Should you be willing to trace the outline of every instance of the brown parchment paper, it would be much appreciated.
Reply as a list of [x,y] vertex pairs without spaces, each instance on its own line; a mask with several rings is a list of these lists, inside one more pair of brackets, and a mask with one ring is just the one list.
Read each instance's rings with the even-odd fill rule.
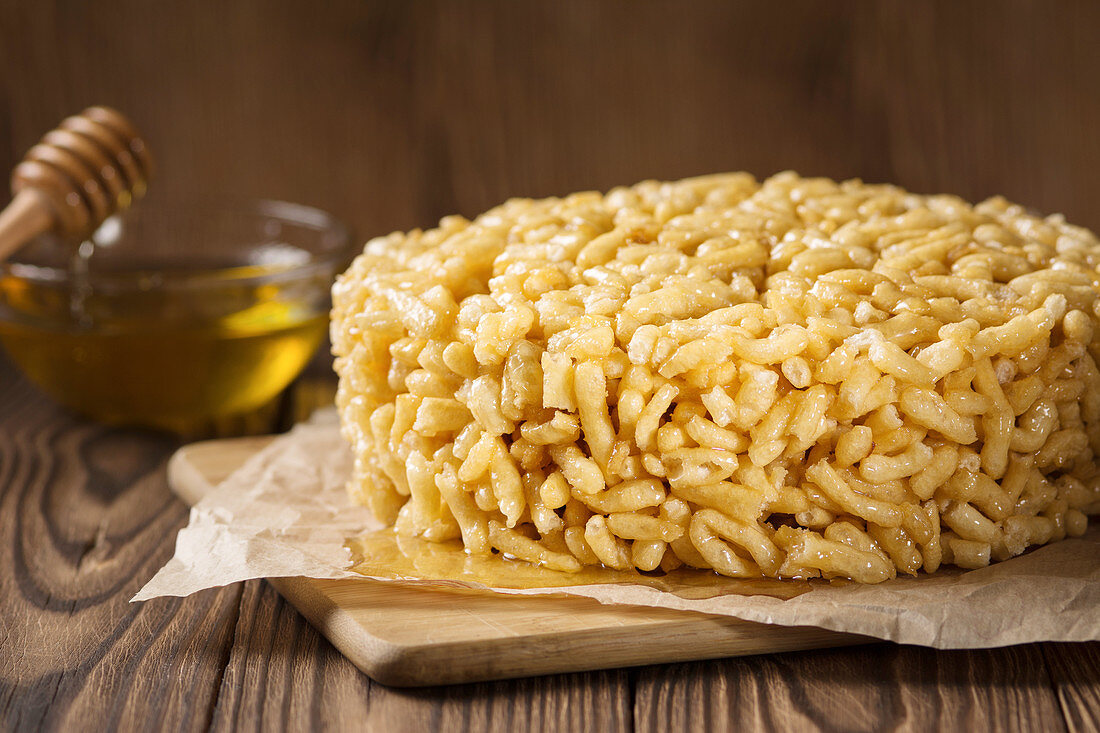
[[[594,598],[602,603],[653,606],[733,616],[751,621],[783,625],[813,626],[904,643],[941,648],[983,648],[1038,641],[1083,641],[1100,639],[1100,531],[1093,525],[1084,537],[1062,541],[980,570],[899,579],[872,586],[816,584],[809,591],[785,600],[767,595],[724,595],[701,599],[689,598],[652,587],[623,583],[528,589],[491,588],[494,592],[516,594],[563,593]],[[365,508],[352,505],[343,490],[353,461],[339,433],[335,412],[328,409],[281,437],[255,456],[191,509],[189,524],[178,533],[175,555],[134,598],[135,602],[162,596],[184,596],[205,589],[254,578],[300,576],[316,578],[364,578],[349,569],[353,559],[344,542],[364,531],[381,527]]]

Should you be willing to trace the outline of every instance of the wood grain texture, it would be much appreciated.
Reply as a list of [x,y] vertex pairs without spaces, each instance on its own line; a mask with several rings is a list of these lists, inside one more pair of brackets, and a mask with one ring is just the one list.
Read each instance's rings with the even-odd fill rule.
[[921,648],[882,644],[873,653],[857,656],[848,651],[830,650],[744,658],[705,665],[680,665],[643,671],[636,682],[635,715],[641,729],[656,729],[666,722],[674,728],[689,729],[697,725],[716,730],[737,730],[743,726],[777,731],[814,729],[860,731],[895,730],[1062,730],[1064,722],[1044,664],[1041,644],[997,650],[939,652]]
[[1100,730],[1100,642],[1086,645],[1046,644],[1043,648],[1044,656],[1068,729],[1075,732]]
[[[0,171],[6,171],[46,129],[91,103],[111,103],[132,116],[163,164],[150,196],[165,198],[198,191],[284,198],[330,209],[349,220],[363,236],[432,223],[453,211],[472,215],[511,195],[539,195],[724,169],[781,170],[895,181],[919,191],[952,191],[974,199],[997,191],[1041,211],[1063,211],[1074,222],[1100,229],[1099,46],[1100,4],[1090,0],[896,3],[603,2],[391,1],[307,3],[277,0],[76,3],[65,0],[0,0]],[[420,729],[665,730],[684,725],[759,729],[891,727],[967,729],[988,720],[1017,728],[1095,730],[1100,712],[1100,643],[948,654],[884,646],[407,691],[373,685],[264,583],[133,606],[125,601],[169,555],[187,509],[168,494],[163,467],[177,441],[87,425],[52,408],[0,361],[0,729]],[[292,393],[263,419],[267,428],[307,409]],[[247,420],[219,431],[263,432]]]
[[164,541],[186,518],[186,510],[168,493],[163,464],[175,443],[159,436],[107,430],[73,420],[49,405],[4,363],[0,371],[0,538],[0,635],[0,728],[70,727],[88,717],[118,726],[143,720],[152,712],[202,727],[222,665],[217,655],[204,654],[203,649],[224,647],[236,610],[237,588],[208,594],[182,606],[177,600],[133,608],[127,599],[147,575],[170,556],[171,544]]

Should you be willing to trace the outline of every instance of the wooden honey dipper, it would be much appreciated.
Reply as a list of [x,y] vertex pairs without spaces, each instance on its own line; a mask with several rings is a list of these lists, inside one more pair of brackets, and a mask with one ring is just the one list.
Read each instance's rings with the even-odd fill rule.
[[30,149],[13,171],[11,181],[13,200],[0,214],[0,262],[31,239],[52,229],[67,239],[80,240],[88,238],[106,218],[126,208],[145,192],[152,169],[152,161],[145,143],[133,125],[120,113],[104,106],[93,106],[65,120]]

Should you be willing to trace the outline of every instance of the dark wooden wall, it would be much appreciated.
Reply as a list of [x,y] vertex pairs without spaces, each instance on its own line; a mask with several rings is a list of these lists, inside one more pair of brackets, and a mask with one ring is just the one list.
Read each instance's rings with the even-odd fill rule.
[[1062,211],[1074,221],[1100,229],[1100,45],[1100,1],[748,2],[565,1],[337,2],[138,0],[110,3],[0,0],[0,167],[5,171],[44,130],[89,103],[111,103],[130,114],[152,142],[161,164],[156,194],[167,197],[196,190],[283,198],[328,208],[350,221],[362,237],[432,223],[446,213],[474,214],[510,196],[550,194],[721,170],[746,169],[761,177],[789,167],[810,174],[894,181],[919,191],[951,191],[973,199],[999,192],[1044,212]]

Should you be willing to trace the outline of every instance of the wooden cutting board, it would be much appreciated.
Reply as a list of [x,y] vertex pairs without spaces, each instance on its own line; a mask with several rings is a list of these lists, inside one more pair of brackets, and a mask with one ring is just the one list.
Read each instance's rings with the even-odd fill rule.
[[[398,686],[419,686],[491,680],[547,674],[839,646],[869,642],[868,638],[809,627],[781,627],[698,613],[630,606],[605,606],[589,598],[506,596],[487,592],[429,589],[368,580],[320,580],[282,577],[268,581],[362,671],[381,683]],[[168,478],[174,492],[191,505],[272,439],[245,438],[194,443],[179,450],[168,465]]]

